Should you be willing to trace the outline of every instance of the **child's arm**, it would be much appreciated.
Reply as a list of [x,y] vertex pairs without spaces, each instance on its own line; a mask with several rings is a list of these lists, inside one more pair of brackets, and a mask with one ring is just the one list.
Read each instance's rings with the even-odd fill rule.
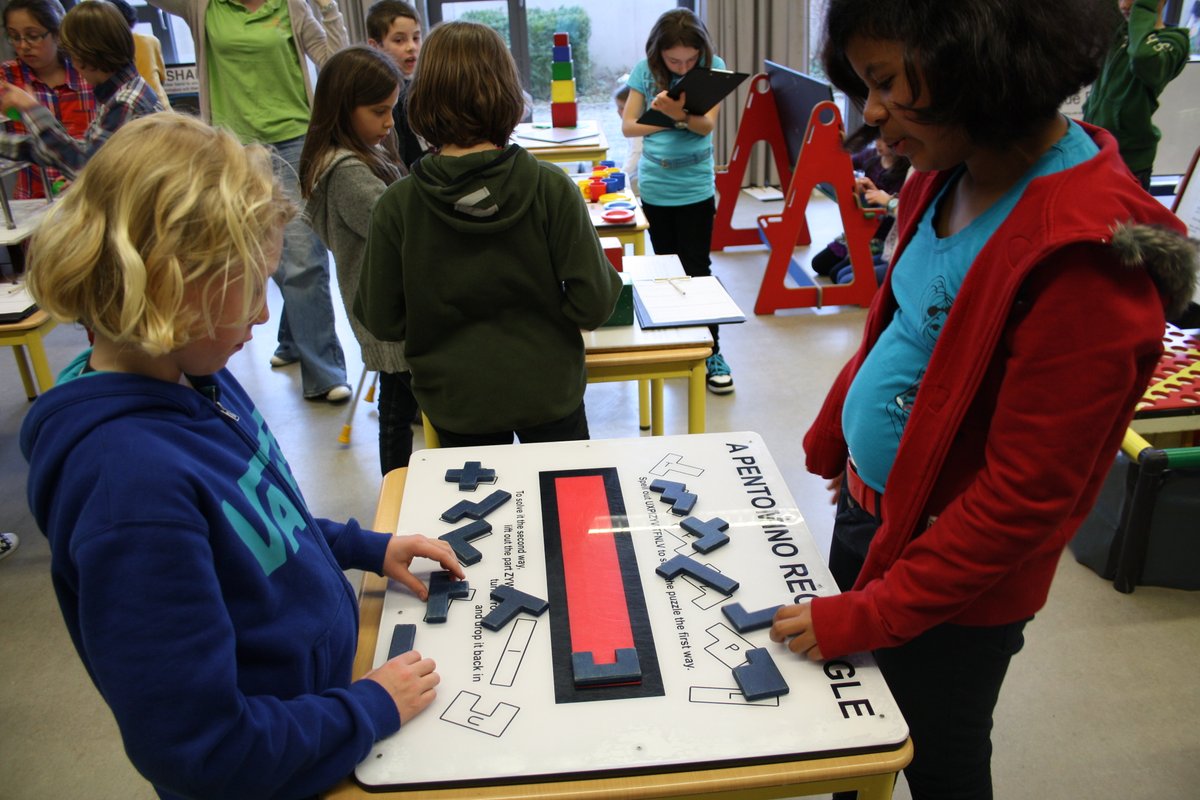
[[550,180],[555,190],[548,199],[550,212],[549,249],[556,275],[563,285],[561,308],[564,315],[580,327],[589,330],[597,328],[611,316],[621,289],[621,279],[604,254],[586,206],[577,187],[553,164],[542,164],[544,180]]
[[1128,24],[1129,33],[1128,52],[1132,72],[1146,85],[1160,89],[1178,74],[1188,56],[1189,43],[1187,37],[1170,30],[1160,36],[1160,3],[1156,0],[1135,0],[1130,12]]
[[384,341],[403,341],[406,336],[406,303],[403,282],[404,273],[402,256],[403,220],[395,199],[397,185],[393,184],[375,205],[371,215],[370,229],[364,254],[359,286],[353,309],[354,314],[373,335]]
[[21,108],[23,119],[30,133],[34,160],[41,165],[57,168],[69,180],[74,180],[92,155],[125,123],[135,118],[160,110],[162,107],[150,102],[153,93],[140,91],[147,84],[138,76],[124,84],[107,104],[101,109],[81,140],[73,138],[47,108],[33,101],[32,105]]
[[645,96],[637,90],[631,87],[622,116],[622,134],[627,137],[636,137],[647,136],[666,129],[656,126],[640,124],[637,121],[645,111]]

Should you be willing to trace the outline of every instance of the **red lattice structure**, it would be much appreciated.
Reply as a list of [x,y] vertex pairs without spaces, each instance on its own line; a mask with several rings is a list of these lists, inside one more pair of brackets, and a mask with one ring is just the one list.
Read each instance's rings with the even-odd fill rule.
[[1135,409],[1138,418],[1185,414],[1200,414],[1200,341],[1195,330],[1183,330],[1168,323],[1164,336],[1164,353],[1145,393]]

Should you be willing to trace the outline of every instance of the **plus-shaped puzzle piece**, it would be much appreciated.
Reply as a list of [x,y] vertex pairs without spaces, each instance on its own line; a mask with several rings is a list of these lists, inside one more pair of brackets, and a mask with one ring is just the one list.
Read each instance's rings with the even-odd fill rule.
[[701,538],[693,543],[693,549],[706,554],[728,542],[730,537],[723,533],[730,526],[727,522],[718,517],[705,522],[695,517],[688,517],[680,522],[680,526],[688,533]]
[[444,623],[447,619],[449,604],[451,599],[466,599],[470,593],[469,582],[465,581],[455,580],[448,571],[433,572],[430,577],[429,592],[426,605],[426,611],[424,619],[425,623]]
[[482,560],[482,554],[468,542],[491,532],[492,528],[490,524],[484,520],[478,520],[437,537],[449,543],[461,563],[465,565],[472,565]]
[[448,522],[457,522],[465,516],[477,520],[482,519],[511,498],[511,494],[502,490],[496,490],[479,502],[473,502],[465,500],[459,502],[441,514],[441,519]]
[[547,601],[533,596],[506,585],[501,585],[492,590],[490,597],[498,601],[498,605],[487,614],[481,621],[482,626],[497,632],[519,613],[525,611],[535,616],[539,616],[546,611],[549,605]]
[[672,503],[671,512],[679,516],[689,515],[697,500],[697,495],[686,491],[686,485],[682,483],[658,479],[652,482],[649,487],[652,491],[660,493],[663,501]]
[[740,586],[738,582],[709,567],[681,554],[670,559],[656,568],[656,573],[665,578],[673,580],[681,574],[686,574],[699,581],[728,596],[732,594]]
[[751,701],[784,695],[789,692],[789,688],[766,648],[755,648],[746,652],[748,662],[732,669],[732,674],[747,701]]
[[445,478],[446,482],[457,482],[460,491],[475,491],[480,483],[495,483],[497,477],[494,469],[482,468],[480,461],[467,461],[461,469],[451,469],[446,471]]
[[740,603],[734,602],[722,606],[722,611],[737,632],[745,633],[769,627],[773,624],[773,618],[776,612],[784,606],[778,605],[752,612],[746,611]]

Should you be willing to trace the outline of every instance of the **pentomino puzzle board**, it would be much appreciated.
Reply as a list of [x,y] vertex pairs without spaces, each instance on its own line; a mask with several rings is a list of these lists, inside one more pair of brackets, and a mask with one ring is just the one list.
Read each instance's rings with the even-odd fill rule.
[[[417,451],[411,460],[397,531],[439,536],[477,523],[468,517],[446,523],[441,515],[462,503],[509,498],[481,518],[491,530],[474,538],[461,537],[468,588],[448,603],[444,623],[426,622],[427,606],[393,581],[384,600],[375,665],[409,634],[420,654],[434,658],[442,680],[433,705],[374,748],[355,773],[368,788],[415,788],[675,770],[896,749],[907,739],[908,729],[870,656],[861,654],[817,664],[770,642],[766,628],[740,633],[721,607],[737,602],[748,613],[838,591],[761,437],[750,432],[531,445]],[[786,685],[787,693],[748,702],[733,674],[754,648],[765,648]],[[549,604],[540,615],[523,610],[496,631],[484,625],[497,604],[490,593],[504,586]],[[472,461],[496,478],[466,492],[446,475]],[[693,544],[714,541],[684,531],[683,520],[695,521],[728,541],[702,553]],[[600,668],[596,685],[580,685],[581,654]],[[729,595],[694,576],[738,584]],[[667,579],[659,567],[700,565]],[[431,561],[418,560],[413,569],[428,581]],[[611,677],[620,654],[626,677]]]

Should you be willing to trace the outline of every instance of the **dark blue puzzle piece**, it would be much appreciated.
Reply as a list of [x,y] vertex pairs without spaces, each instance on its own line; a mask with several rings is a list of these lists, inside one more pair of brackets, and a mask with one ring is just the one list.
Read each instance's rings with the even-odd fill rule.
[[480,552],[468,542],[491,532],[492,528],[490,524],[484,520],[478,520],[437,537],[449,543],[459,561],[465,565],[471,565],[478,562],[483,558]]
[[691,512],[697,500],[697,495],[686,491],[686,485],[678,482],[657,479],[650,484],[651,491],[659,492],[664,502],[672,502],[671,512],[679,516],[685,516]]
[[729,528],[729,523],[718,517],[705,522],[695,517],[688,517],[680,522],[680,526],[689,534],[700,537],[697,541],[693,542],[693,549],[706,554],[728,542],[730,537],[722,532]]
[[686,574],[699,581],[728,596],[732,594],[740,586],[738,582],[707,566],[685,555],[677,555],[657,567],[655,572],[666,579],[674,579],[681,574]]
[[494,469],[482,468],[480,461],[466,461],[462,469],[451,469],[446,471],[445,478],[446,482],[457,482],[460,491],[475,491],[480,483],[494,483],[497,477]]
[[579,687],[618,684],[641,683],[642,674],[636,648],[620,648],[615,651],[616,663],[596,665],[592,651],[572,653],[572,665],[575,685]]
[[734,602],[722,606],[722,611],[737,632],[746,633],[772,626],[774,614],[784,605],[778,605],[751,612],[745,610],[740,603]]
[[449,605],[451,599],[466,599],[470,593],[469,582],[454,579],[448,571],[437,571],[430,576],[429,592],[424,620],[427,624],[446,623]]
[[457,522],[465,516],[477,520],[482,519],[511,498],[511,494],[502,490],[496,490],[479,502],[473,502],[465,500],[459,502],[441,514],[441,519],[448,522]]
[[755,648],[746,652],[748,662],[732,669],[733,676],[744,696],[748,701],[752,701],[780,696],[789,693],[789,687],[776,666],[768,651],[764,648]]
[[394,628],[388,654],[389,660],[406,652],[413,650],[415,642],[416,628],[415,624],[396,624]]
[[533,596],[506,585],[501,585],[492,590],[491,598],[498,601],[498,605],[487,614],[481,621],[482,626],[497,632],[523,610],[537,617],[545,612],[549,605],[547,601]]

